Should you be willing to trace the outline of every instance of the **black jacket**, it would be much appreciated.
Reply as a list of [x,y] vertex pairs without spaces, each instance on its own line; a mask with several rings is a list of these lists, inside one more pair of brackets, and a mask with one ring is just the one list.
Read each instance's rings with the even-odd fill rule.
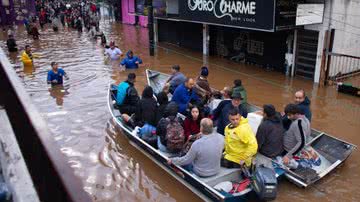
[[307,96],[306,96],[304,101],[303,102],[298,104],[298,105],[300,108],[302,112],[302,114],[304,114],[307,119],[311,122],[312,116],[312,114],[310,108],[311,101],[309,100]]
[[135,116],[135,124],[142,127],[145,123],[147,123],[153,126],[156,126],[156,119],[157,103],[155,99],[151,98],[142,98],[139,102],[136,109]]
[[156,122],[157,124],[160,120],[160,119],[164,117],[166,106],[167,108],[167,104],[163,104],[159,106],[158,106],[156,114]]
[[126,91],[126,95],[123,103],[120,107],[119,105],[120,112],[123,114],[126,114],[131,115],[136,112],[137,106],[138,103],[140,98],[139,97],[138,93],[133,84],[129,82],[129,86]]
[[271,158],[275,157],[279,155],[283,152],[283,138],[285,130],[282,124],[281,119],[277,114],[275,117],[269,118],[264,118],[259,127],[257,131],[256,136],[258,144],[258,149],[259,153]]

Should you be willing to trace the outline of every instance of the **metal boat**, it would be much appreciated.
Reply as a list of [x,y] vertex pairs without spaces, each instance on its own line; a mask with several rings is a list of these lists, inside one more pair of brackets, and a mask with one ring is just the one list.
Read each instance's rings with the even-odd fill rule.
[[[351,154],[356,147],[356,146],[325,133],[312,128],[311,137],[307,139],[306,147],[299,154],[308,153],[310,151],[314,151],[318,157],[319,165],[313,166],[309,169],[306,170],[292,169],[282,165],[281,168],[285,170],[285,175],[288,179],[290,181],[301,187],[307,187],[324,177],[343,163]],[[161,92],[163,87],[170,76],[171,75],[147,69],[146,73],[148,85],[152,87],[155,93]],[[262,118],[254,112],[261,110],[261,108],[251,104],[247,104],[247,109],[249,113],[248,118],[251,126],[255,134]]]

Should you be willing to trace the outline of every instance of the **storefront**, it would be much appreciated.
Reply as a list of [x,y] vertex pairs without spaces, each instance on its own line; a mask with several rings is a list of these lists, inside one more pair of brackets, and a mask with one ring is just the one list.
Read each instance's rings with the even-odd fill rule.
[[252,0],[248,1],[240,0],[190,0],[188,1],[166,0],[166,14],[162,16],[156,16],[157,21],[156,25],[157,29],[158,41],[170,43],[183,47],[201,51],[205,54],[218,55],[236,62],[243,62],[258,65],[267,68],[275,69],[279,71],[286,72],[286,54],[292,52],[296,12],[296,6],[301,0],[292,1],[288,0]]

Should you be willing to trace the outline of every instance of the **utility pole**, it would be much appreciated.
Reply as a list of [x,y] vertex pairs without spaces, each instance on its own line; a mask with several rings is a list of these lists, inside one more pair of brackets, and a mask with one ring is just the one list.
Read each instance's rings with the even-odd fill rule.
[[154,56],[154,32],[153,17],[154,19],[153,12],[153,4],[152,6],[153,1],[151,0],[147,0],[148,16],[148,30],[149,36],[148,34],[149,40],[149,50],[150,56]]

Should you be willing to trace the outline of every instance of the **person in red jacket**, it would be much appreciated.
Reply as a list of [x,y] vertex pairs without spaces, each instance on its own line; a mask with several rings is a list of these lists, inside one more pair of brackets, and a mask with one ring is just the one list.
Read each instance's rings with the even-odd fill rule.
[[93,13],[95,13],[97,9],[96,10],[96,5],[95,4],[91,4],[90,9]]
[[201,117],[199,108],[196,106],[192,106],[190,109],[190,116],[187,117],[184,122],[184,133],[187,141],[192,135],[196,135],[199,134],[200,130],[200,125]]

